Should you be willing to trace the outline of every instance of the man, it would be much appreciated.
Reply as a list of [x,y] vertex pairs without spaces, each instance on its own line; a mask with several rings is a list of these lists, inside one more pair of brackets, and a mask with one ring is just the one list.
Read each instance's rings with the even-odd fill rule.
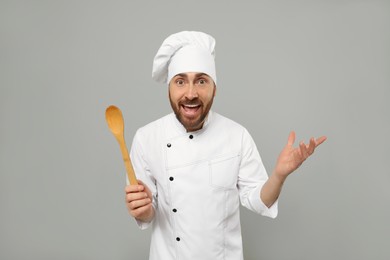
[[131,154],[134,169],[140,181],[138,185],[128,185],[125,189],[128,210],[142,229],[152,226],[153,230],[150,250],[150,259],[211,259],[243,259],[241,232],[239,214],[239,203],[251,210],[265,216],[273,218],[277,217],[277,200],[287,176],[300,166],[326,138],[311,139],[309,144],[300,143],[299,148],[294,148],[295,132],[290,133],[287,144],[280,155],[269,179],[253,140],[244,127],[212,111],[211,108],[216,92],[217,79],[215,69],[214,55],[215,41],[211,36],[200,32],[185,32],[171,35],[163,42],[154,60],[152,77],[158,81],[168,84],[170,102],[174,112],[139,129],[134,137]]

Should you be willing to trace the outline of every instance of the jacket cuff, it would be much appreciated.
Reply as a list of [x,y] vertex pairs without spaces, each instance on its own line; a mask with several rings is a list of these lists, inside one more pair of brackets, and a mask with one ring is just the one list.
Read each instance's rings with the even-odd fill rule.
[[272,206],[268,208],[263,202],[261,199],[260,194],[262,188],[264,184],[263,182],[262,184],[258,185],[258,187],[251,192],[250,197],[250,202],[253,209],[260,215],[272,218],[276,218],[278,214],[278,200],[275,201]]
[[137,219],[135,219],[136,223],[141,230],[144,230],[148,228],[152,225],[153,221],[153,220],[149,222],[144,222]]

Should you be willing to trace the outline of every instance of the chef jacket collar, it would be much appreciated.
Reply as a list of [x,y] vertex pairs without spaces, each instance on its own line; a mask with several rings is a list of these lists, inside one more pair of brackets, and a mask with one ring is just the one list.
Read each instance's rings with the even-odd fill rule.
[[209,125],[212,119],[213,115],[213,111],[211,110],[210,110],[207,115],[206,117],[203,125],[202,128],[196,131],[191,132],[187,132],[187,131],[185,128],[177,118],[174,114],[174,119],[175,123],[178,128],[178,130],[182,133],[195,133],[199,134],[205,131]]

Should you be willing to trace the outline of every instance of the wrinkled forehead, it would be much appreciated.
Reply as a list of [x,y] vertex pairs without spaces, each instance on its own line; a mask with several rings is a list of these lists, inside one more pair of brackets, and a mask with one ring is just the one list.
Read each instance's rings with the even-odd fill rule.
[[205,78],[209,78],[211,80],[213,79],[207,74],[203,72],[183,72],[178,74],[177,74],[174,76],[173,76],[172,80],[176,78],[194,79],[203,77]]

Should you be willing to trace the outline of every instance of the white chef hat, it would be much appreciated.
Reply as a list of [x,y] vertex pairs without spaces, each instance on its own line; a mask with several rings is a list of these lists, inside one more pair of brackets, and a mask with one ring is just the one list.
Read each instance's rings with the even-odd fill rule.
[[184,31],[173,34],[166,38],[159,49],[154,59],[152,74],[152,78],[158,82],[169,84],[170,80],[176,75],[180,73],[193,72],[201,72],[207,74],[217,83],[215,65],[215,39],[211,36],[202,32],[190,31]]

